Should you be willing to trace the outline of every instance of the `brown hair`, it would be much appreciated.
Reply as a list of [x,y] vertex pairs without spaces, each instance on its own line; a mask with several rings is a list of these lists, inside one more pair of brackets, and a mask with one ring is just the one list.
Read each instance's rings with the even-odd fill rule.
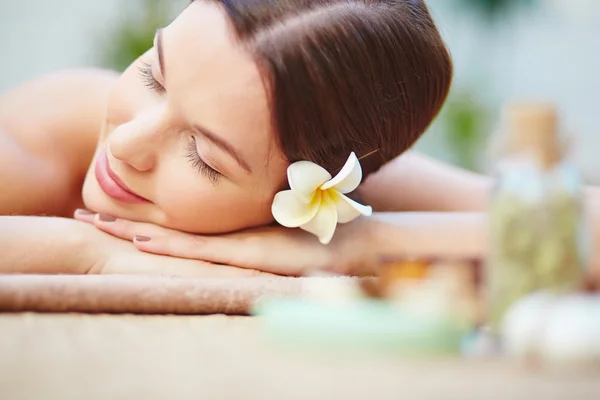
[[281,148],[289,161],[307,160],[317,163],[333,173],[342,166],[353,150],[359,158],[366,156],[362,163],[365,176],[405,151],[420,137],[440,110],[448,93],[452,77],[452,64],[450,56],[424,2],[420,0],[220,0],[230,16],[237,35],[255,56],[269,89],[273,123]]

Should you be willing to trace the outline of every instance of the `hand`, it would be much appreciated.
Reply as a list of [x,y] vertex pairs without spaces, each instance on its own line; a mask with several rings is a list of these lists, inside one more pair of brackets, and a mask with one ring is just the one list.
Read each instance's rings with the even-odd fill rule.
[[299,229],[288,229],[276,226],[258,228],[217,236],[202,236],[185,233],[146,223],[141,223],[78,211],[74,214],[76,219],[93,224],[99,229],[117,237],[130,241],[141,251],[154,254],[209,262],[259,270],[276,274],[297,276],[320,270],[353,275],[359,275],[371,273],[368,260],[369,220],[359,219],[351,223],[338,226],[335,237],[329,245],[323,245],[313,236]]
[[271,275],[250,269],[244,269],[223,265],[217,265],[199,260],[181,259],[146,253],[138,251],[131,241],[126,241],[99,231],[95,229],[90,229],[88,225],[81,224],[79,231],[81,245],[77,250],[81,252],[81,256],[86,264],[92,266],[85,271],[89,274],[124,274],[203,278],[236,278],[266,276]]

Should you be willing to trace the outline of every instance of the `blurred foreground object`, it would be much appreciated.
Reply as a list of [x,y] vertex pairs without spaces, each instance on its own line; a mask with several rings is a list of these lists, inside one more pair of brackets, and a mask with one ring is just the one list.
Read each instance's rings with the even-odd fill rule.
[[472,329],[483,320],[483,300],[480,294],[480,261],[467,259],[433,259],[383,259],[378,270],[377,286],[370,293],[394,304],[399,308],[417,315],[438,318],[451,318]]
[[479,295],[478,272],[480,262],[472,260],[412,259],[383,259],[376,277],[356,280],[352,286],[347,286],[347,282],[341,282],[337,289],[330,284],[322,285],[317,284],[301,299],[272,299],[259,302],[254,311],[263,318],[266,335],[271,342],[297,348],[349,354],[431,356],[460,355],[463,338],[471,332],[482,316],[482,299]]
[[497,332],[505,312],[513,303],[533,292],[546,289],[559,293],[576,289],[581,282],[586,262],[584,248],[587,241],[583,222],[582,185],[578,171],[567,159],[565,149],[559,138],[557,113],[553,106],[542,104],[517,104],[509,107],[507,113],[507,125],[504,130],[504,153],[497,164],[496,186],[492,198],[490,210],[490,251],[487,268],[489,299],[489,320],[493,330]]
[[582,293],[559,296],[546,292],[540,292],[529,296],[519,302],[510,309],[504,322],[502,332],[505,350],[508,355],[543,362],[547,365],[568,367],[600,365],[600,296],[596,294],[586,294]]

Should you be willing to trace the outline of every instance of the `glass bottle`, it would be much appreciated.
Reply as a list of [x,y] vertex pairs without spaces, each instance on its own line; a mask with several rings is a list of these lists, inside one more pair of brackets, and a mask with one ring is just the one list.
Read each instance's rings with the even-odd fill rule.
[[524,296],[539,290],[547,290],[559,292],[572,290],[580,283],[587,256],[585,251],[587,240],[584,221],[582,184],[578,170],[567,158],[559,137],[557,112],[553,106],[541,104],[523,104],[510,106],[507,110],[506,123],[503,134],[504,152],[497,162],[495,170],[495,183],[489,211],[490,237],[490,249],[487,266],[488,315],[491,328],[497,333],[503,317],[510,306]]

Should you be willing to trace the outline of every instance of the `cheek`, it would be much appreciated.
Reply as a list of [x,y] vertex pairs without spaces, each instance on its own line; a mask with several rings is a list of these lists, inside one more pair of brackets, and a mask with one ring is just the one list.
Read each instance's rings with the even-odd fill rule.
[[223,181],[215,186],[207,179],[193,172],[190,178],[167,179],[160,182],[161,193],[154,199],[161,211],[162,217],[158,224],[171,228],[196,233],[223,233],[268,224],[273,221],[270,209],[272,198],[256,191],[245,190],[227,181]]

